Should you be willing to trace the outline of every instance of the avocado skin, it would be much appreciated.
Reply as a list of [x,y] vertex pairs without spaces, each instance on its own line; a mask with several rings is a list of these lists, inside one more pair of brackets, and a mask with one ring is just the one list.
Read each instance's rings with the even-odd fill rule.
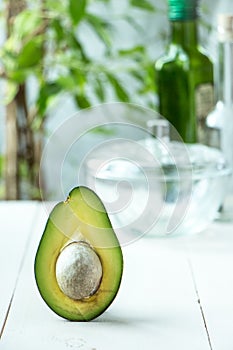
[[[123,270],[123,257],[120,245],[103,204],[98,196],[90,189],[84,186],[80,186],[75,188],[70,192],[66,201],[58,203],[51,212],[48,219],[36,254],[34,268],[35,277],[38,289],[42,297],[48,306],[58,315],[66,319],[73,321],[89,321],[101,315],[110,305],[116,296],[120,286]],[[87,298],[80,300],[74,300],[65,295],[60,289],[57,283],[55,272],[57,258],[64,247],[71,242],[80,240],[88,242],[98,255],[101,261],[103,273],[99,288],[95,294]]]

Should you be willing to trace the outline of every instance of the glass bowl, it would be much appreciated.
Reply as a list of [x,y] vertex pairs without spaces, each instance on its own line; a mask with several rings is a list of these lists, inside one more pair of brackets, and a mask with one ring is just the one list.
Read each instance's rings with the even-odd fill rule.
[[122,241],[127,234],[131,238],[145,235],[149,237],[159,237],[198,233],[206,228],[211,221],[215,218],[225,195],[231,172],[219,150],[198,144],[185,144],[181,142],[164,140],[157,138],[149,137],[139,141],[125,140],[115,140],[89,154],[85,161],[85,174],[86,184],[98,193],[104,203],[114,228],[118,231]]

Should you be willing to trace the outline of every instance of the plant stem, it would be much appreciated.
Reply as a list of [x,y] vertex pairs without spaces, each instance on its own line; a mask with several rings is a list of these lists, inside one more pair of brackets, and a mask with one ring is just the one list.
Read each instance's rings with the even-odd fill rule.
[[6,150],[5,173],[5,198],[9,200],[10,199],[18,199],[19,188],[18,187],[18,173],[17,150],[18,141],[17,118],[16,116],[17,112],[16,101],[14,100],[6,106]]
[[[5,173],[5,195],[6,199],[19,199],[19,185],[18,181],[19,177],[18,156],[18,133],[17,110],[17,103],[16,98],[6,106],[6,150]],[[14,18],[18,14],[25,9],[26,5],[24,0],[9,0],[7,4],[6,13],[7,23],[7,37],[9,37],[11,33],[11,29]]]
[[[22,84],[19,84],[17,93],[13,100],[6,106],[6,140],[5,183],[5,198],[9,200],[24,199],[32,199],[39,198],[39,167],[42,149],[41,132],[39,136],[34,132],[31,121],[31,114],[28,109],[26,89],[26,83]],[[15,17],[26,8],[26,3],[22,0],[9,0],[7,8],[7,36],[9,37],[11,32],[11,28]]]

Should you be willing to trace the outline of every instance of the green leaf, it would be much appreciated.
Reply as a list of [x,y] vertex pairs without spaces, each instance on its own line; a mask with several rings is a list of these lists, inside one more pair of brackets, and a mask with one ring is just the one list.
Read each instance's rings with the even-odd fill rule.
[[30,69],[16,69],[9,72],[8,73],[8,77],[13,81],[20,84],[24,83],[29,76],[33,73],[35,73]]
[[86,20],[88,24],[92,27],[95,32],[95,33],[104,44],[109,48],[111,45],[111,38],[110,38],[108,30],[105,29],[108,28],[108,24],[101,18],[90,13],[86,15]]
[[74,98],[76,103],[79,107],[83,109],[88,108],[92,105],[91,104],[87,97],[84,95],[78,95],[80,94],[74,96]]
[[67,4],[68,2],[67,0],[63,1],[53,0],[43,0],[44,5],[45,3],[45,7],[48,11],[48,14],[53,16],[50,17],[57,17],[61,16],[64,18],[68,17],[67,16],[68,8]]
[[105,126],[98,126],[90,130],[90,133],[102,135],[107,135],[112,136],[116,134],[115,129],[110,125],[111,126],[107,125],[103,125]]
[[84,49],[85,45],[81,44],[81,43],[72,31],[67,39],[67,42],[69,42],[71,49],[72,47],[75,51],[76,49],[76,55],[78,52],[81,57],[84,62],[88,63],[89,61],[89,59],[86,54]]
[[70,16],[74,25],[77,25],[83,18],[85,14],[87,2],[87,0],[69,0],[69,10]]
[[3,101],[4,104],[9,104],[13,100],[17,93],[19,88],[18,84],[12,81],[8,80],[6,86],[6,90],[5,95]]
[[11,72],[16,70],[17,68],[17,55],[9,49],[8,48],[7,46],[9,43],[7,39],[7,45],[4,45],[0,51],[0,53],[1,65],[4,66],[4,69],[8,77],[9,75],[10,77]]
[[115,92],[116,96],[118,97],[120,101],[127,102],[129,101],[129,96],[127,92],[120,82],[113,74],[107,73],[106,75]]
[[144,84],[145,82],[145,76],[144,72],[140,71],[132,71],[131,73],[133,77],[139,81],[140,82]]
[[56,38],[58,42],[58,43],[63,40],[64,40],[66,36],[66,32],[65,32],[61,22],[60,20],[55,18],[56,19],[52,20],[50,26],[51,24],[51,29],[53,29],[55,33]]
[[146,31],[144,26],[138,23],[138,22],[135,18],[130,15],[124,15],[124,20],[134,28],[138,33],[144,33],[148,32]]
[[96,77],[94,89],[96,95],[100,101],[100,102],[104,102],[105,100],[105,92],[103,83],[101,79],[97,78]]
[[72,75],[68,75],[66,76],[62,76],[58,77],[57,81],[56,81],[59,86],[61,86],[61,88],[67,91],[72,91],[76,89],[77,89],[77,82]]
[[39,116],[40,115],[42,116],[46,114],[46,111],[49,106],[51,102],[61,91],[62,90],[60,85],[56,83],[52,82],[47,82],[49,83],[45,83],[40,89],[40,91],[39,96],[37,102]]
[[37,37],[32,40],[26,43],[19,54],[17,59],[19,68],[33,67],[39,63],[42,57],[42,42],[41,37]]
[[137,55],[138,53],[143,54],[145,51],[145,47],[141,45],[138,45],[129,49],[119,50],[119,54],[122,56],[130,56],[136,53]]
[[83,95],[85,94],[85,90],[87,82],[87,75],[80,71],[81,70],[75,69],[71,69],[70,72],[71,75],[72,73],[72,76],[76,83],[77,88],[80,94]]
[[132,6],[137,7],[137,8],[148,11],[153,12],[155,11],[155,8],[149,1],[145,0],[130,0],[131,7]]
[[13,29],[13,35],[19,38],[23,38],[27,36],[32,34],[35,30],[39,26],[41,25],[43,20],[39,12],[40,11],[26,9],[18,14],[15,19]]

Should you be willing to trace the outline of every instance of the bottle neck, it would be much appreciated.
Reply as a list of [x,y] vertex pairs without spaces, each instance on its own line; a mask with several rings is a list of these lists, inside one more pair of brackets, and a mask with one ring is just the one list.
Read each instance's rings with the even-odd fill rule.
[[219,45],[219,58],[218,67],[219,69],[217,82],[218,96],[219,94],[218,99],[224,103],[227,106],[231,107],[233,104],[233,64],[232,66],[233,58],[233,42],[229,41],[225,41],[227,42],[219,42],[218,47]]
[[195,18],[190,20],[180,21],[170,21],[171,31],[171,43],[177,45],[179,45],[185,48],[193,48],[197,46],[198,42],[197,26],[197,22]]

